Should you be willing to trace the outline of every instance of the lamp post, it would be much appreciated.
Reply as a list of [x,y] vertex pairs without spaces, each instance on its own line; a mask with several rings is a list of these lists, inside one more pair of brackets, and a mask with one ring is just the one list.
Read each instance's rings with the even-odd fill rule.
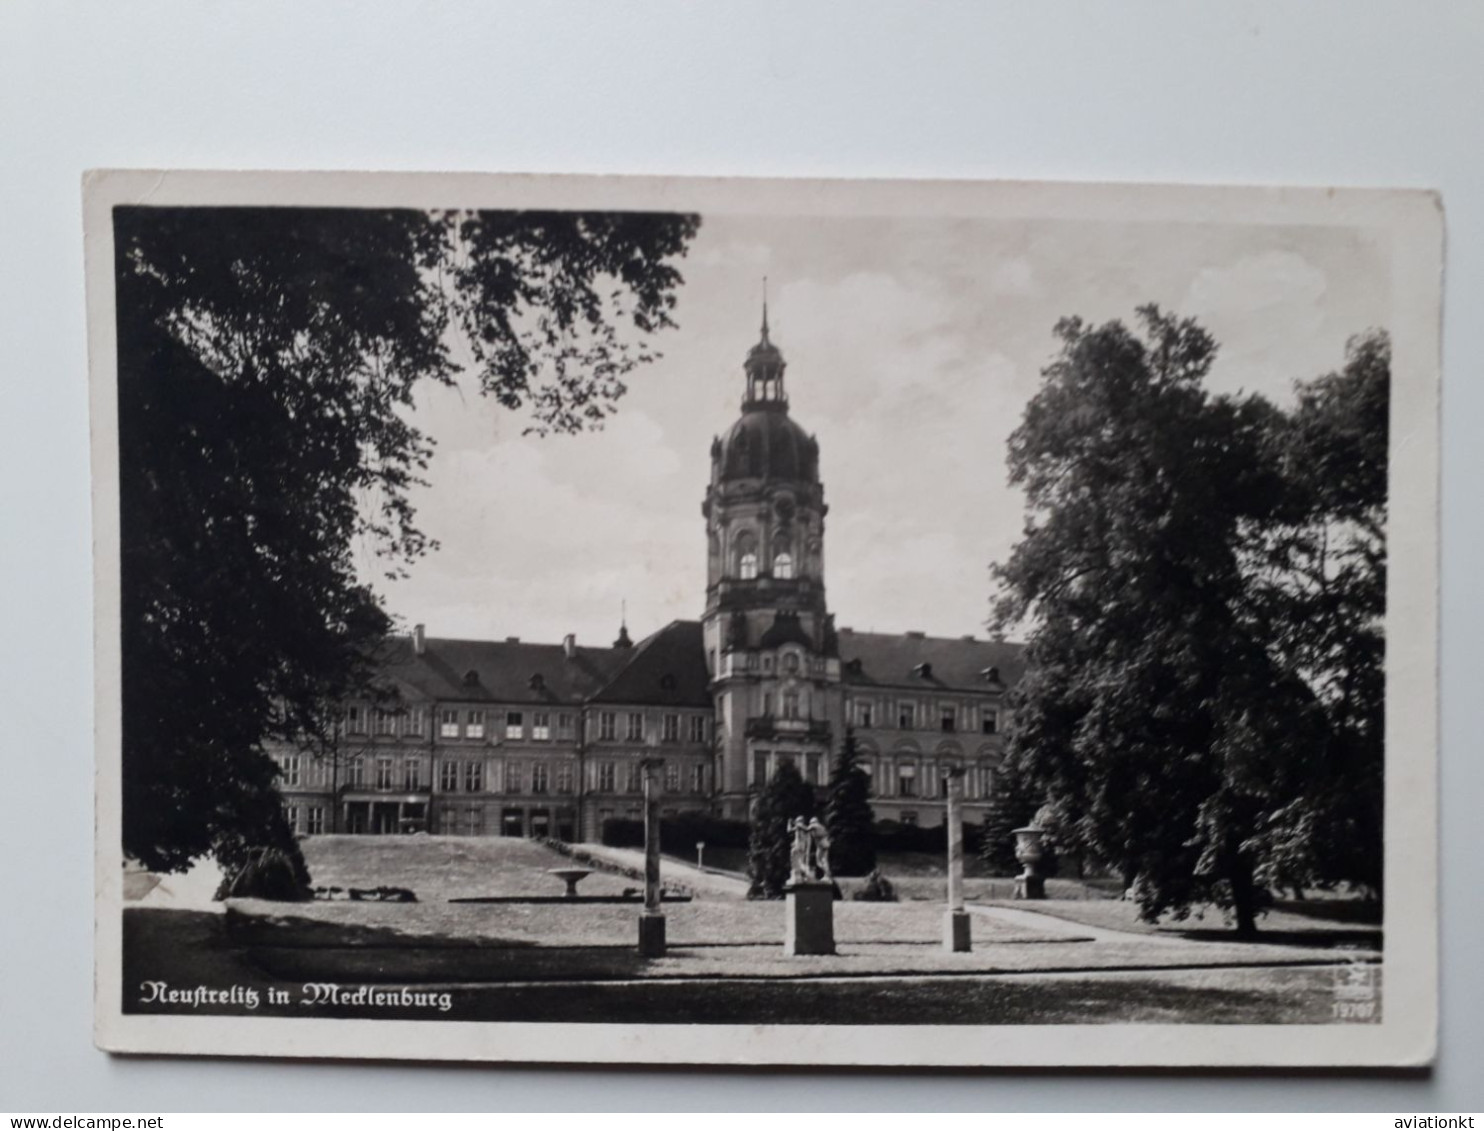
[[660,957],[666,952],[665,923],[661,905],[660,862],[660,771],[664,759],[650,755],[641,759],[640,765],[643,777],[645,858],[644,907],[639,920],[638,952],[642,957]]
[[947,882],[947,906],[944,929],[944,948],[954,952],[967,952],[971,950],[971,936],[970,919],[965,907],[963,887],[963,849],[962,804],[964,789],[965,767],[955,764],[942,767],[946,797]]
[[698,841],[696,845],[697,855],[697,871],[704,871],[704,857],[705,841]]

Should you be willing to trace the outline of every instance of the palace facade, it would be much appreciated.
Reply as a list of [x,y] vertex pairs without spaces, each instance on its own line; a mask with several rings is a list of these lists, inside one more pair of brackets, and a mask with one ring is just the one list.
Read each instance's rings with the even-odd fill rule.
[[966,769],[965,820],[982,821],[1001,753],[1006,693],[1021,675],[1022,647],[978,638],[869,633],[836,627],[826,604],[824,558],[825,503],[817,441],[789,415],[782,352],[771,342],[765,308],[760,342],[747,354],[741,416],[711,448],[711,473],[703,504],[708,560],[704,613],[699,621],[675,621],[635,644],[624,625],[610,647],[586,646],[570,635],[558,644],[428,638],[421,627],[389,642],[375,698],[348,704],[337,737],[323,749],[274,749],[289,821],[303,834],[426,831],[448,835],[555,836],[568,840],[597,839],[604,819],[642,815],[641,758],[661,757],[665,815],[691,810],[743,819],[761,787],[785,761],[822,789],[849,726],[869,774],[877,818],[927,826],[943,821],[942,773],[952,765]]

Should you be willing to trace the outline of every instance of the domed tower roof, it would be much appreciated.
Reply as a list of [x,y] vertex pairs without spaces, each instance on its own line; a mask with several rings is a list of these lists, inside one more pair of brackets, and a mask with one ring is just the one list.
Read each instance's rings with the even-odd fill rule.
[[747,380],[740,418],[712,450],[720,481],[746,478],[818,483],[818,442],[789,416],[784,381],[786,365],[781,352],[770,338],[765,299],[760,341],[750,349],[744,364]]

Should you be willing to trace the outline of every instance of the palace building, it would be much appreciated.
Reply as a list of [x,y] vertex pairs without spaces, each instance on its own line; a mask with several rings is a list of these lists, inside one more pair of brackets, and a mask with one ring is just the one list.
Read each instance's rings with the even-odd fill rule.
[[708,564],[704,610],[700,621],[674,621],[635,644],[624,625],[611,646],[593,647],[570,635],[558,644],[428,638],[421,627],[389,642],[375,698],[346,705],[342,726],[326,749],[273,751],[289,820],[300,834],[420,831],[451,835],[556,836],[567,840],[596,839],[607,818],[641,816],[641,758],[662,757],[663,809],[745,819],[760,788],[783,762],[792,762],[809,782],[824,788],[849,726],[870,776],[877,818],[927,826],[943,822],[943,771],[953,765],[966,769],[965,820],[982,820],[1001,752],[1006,693],[1022,673],[1022,646],[979,639],[857,632],[836,627],[825,598],[825,503],[818,442],[789,415],[783,355],[770,338],[765,307],[760,338],[747,356],[741,416],[711,447],[711,473],[703,504]]

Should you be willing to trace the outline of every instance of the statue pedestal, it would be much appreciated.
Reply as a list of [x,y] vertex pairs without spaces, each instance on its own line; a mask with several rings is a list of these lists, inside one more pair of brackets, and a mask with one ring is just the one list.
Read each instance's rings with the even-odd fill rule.
[[1046,898],[1044,877],[1027,872],[1017,875],[1013,898],[1019,900],[1041,900]]
[[664,915],[645,912],[638,918],[638,954],[644,957],[663,957],[666,952],[666,924]]
[[789,955],[831,955],[836,953],[833,931],[833,913],[834,891],[831,882],[793,882],[786,889],[785,953]]
[[971,939],[970,916],[966,911],[949,910],[945,915],[944,930],[944,947],[951,952],[971,952]]

